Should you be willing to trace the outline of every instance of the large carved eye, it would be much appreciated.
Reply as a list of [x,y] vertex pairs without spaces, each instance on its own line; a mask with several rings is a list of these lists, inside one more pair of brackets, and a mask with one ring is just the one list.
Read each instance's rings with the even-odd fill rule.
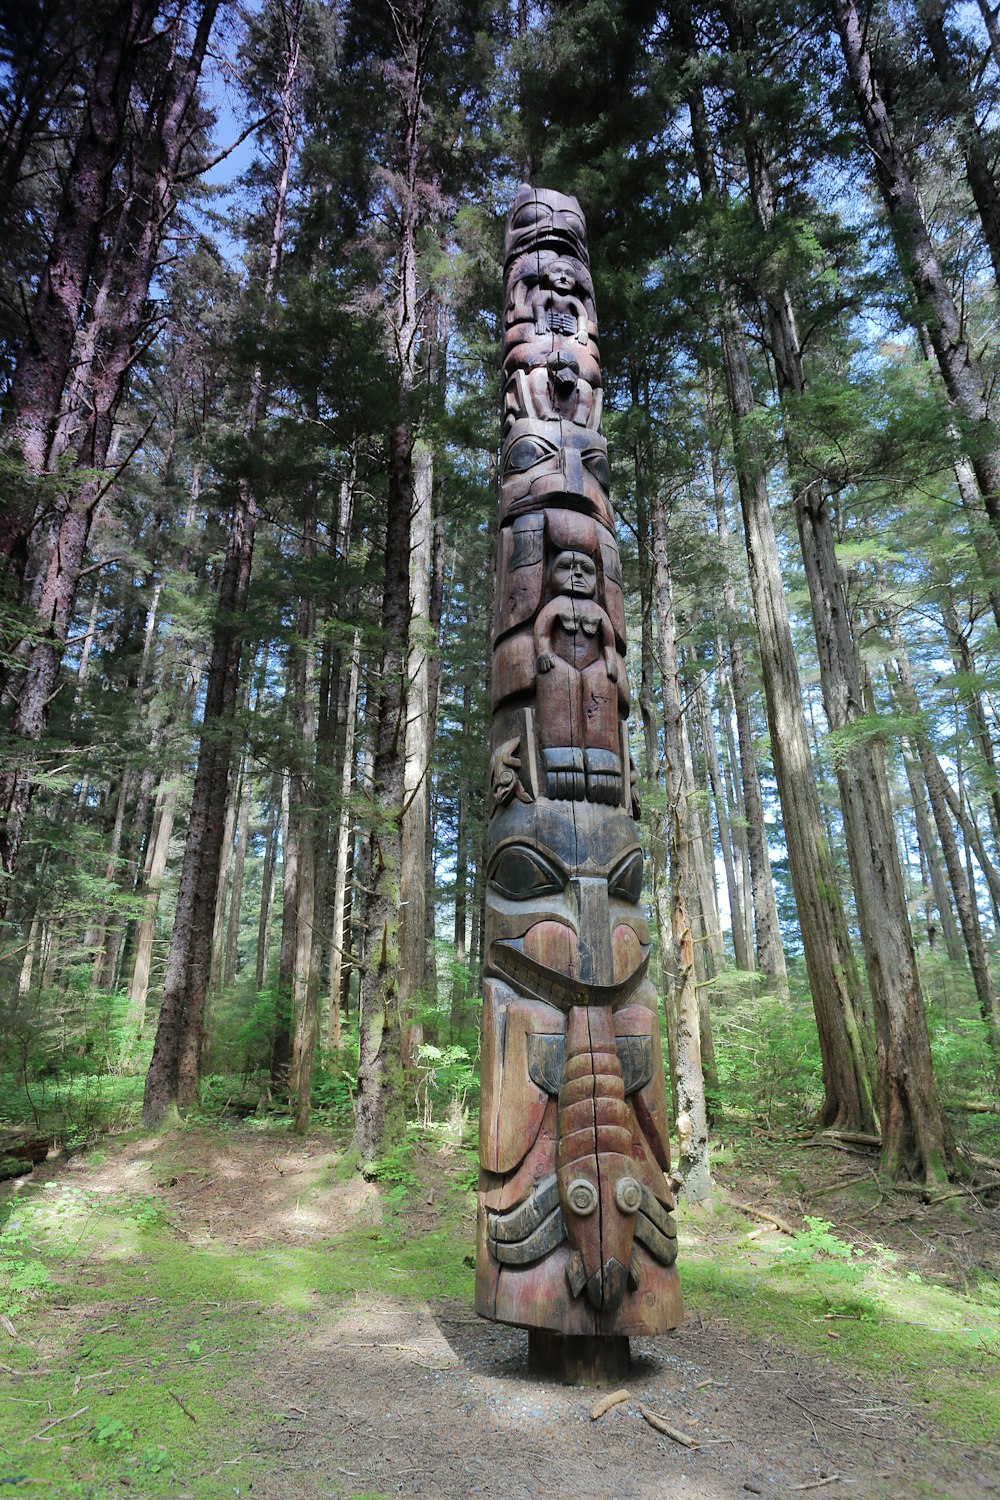
[[523,473],[549,457],[556,451],[550,446],[534,438],[524,437],[515,441],[505,456],[504,465],[505,472]]
[[523,845],[510,845],[502,850],[495,861],[490,874],[490,884],[503,895],[513,900],[524,900],[543,895],[556,894],[563,889],[564,881],[560,873],[534,849]]
[[643,860],[640,850],[635,850],[609,875],[609,894],[636,904],[640,901],[642,892]]
[[517,229],[530,227],[551,217],[551,210],[548,205],[540,204],[535,200],[531,200],[518,209],[513,219],[513,227]]
[[583,454],[583,462],[604,489],[610,487],[610,469],[606,453],[598,449],[592,449]]

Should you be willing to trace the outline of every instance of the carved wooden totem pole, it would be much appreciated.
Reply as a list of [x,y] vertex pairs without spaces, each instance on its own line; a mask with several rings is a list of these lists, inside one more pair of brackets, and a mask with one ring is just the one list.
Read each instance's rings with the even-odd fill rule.
[[628,1362],[628,1337],[675,1328],[681,1316],[663,1067],[655,991],[647,976],[650,934],[641,904],[643,862],[633,815],[622,580],[610,498],[595,309],[582,212],[573,197],[524,186],[515,199],[506,223],[501,490],[492,667],[492,755],[489,794],[476,1311],[487,1318],[528,1328],[532,1367],[568,1379],[616,1378]]

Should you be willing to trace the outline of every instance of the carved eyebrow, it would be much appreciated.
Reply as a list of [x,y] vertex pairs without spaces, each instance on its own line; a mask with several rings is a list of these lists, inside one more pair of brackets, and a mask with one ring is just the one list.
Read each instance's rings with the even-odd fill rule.
[[514,836],[498,846],[494,851],[489,862],[489,877],[503,854],[512,851],[526,854],[530,857],[535,857],[551,867],[553,871],[565,884],[570,878],[569,872],[561,859],[547,847],[543,849],[528,843],[522,838]]

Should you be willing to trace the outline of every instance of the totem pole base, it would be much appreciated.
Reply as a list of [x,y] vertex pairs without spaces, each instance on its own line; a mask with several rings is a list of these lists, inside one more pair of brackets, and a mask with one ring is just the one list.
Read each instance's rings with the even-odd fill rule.
[[548,1330],[530,1329],[529,1334],[529,1370],[534,1375],[568,1385],[603,1386],[617,1384],[629,1374],[631,1361],[628,1336],[563,1335]]

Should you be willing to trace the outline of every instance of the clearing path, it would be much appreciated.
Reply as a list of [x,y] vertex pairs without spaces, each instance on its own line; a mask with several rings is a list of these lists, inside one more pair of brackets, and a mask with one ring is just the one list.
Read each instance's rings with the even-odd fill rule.
[[[246,1129],[226,1133],[192,1128],[157,1137],[126,1137],[67,1162],[51,1161],[8,1193],[12,1209],[0,1240],[0,1278],[15,1252],[43,1271],[39,1298],[24,1290],[0,1349],[0,1484],[53,1500],[102,1500],[106,1496],[316,1500],[329,1496],[412,1496],[635,1500],[746,1500],[746,1496],[956,1497],[1000,1496],[1000,1318],[997,1309],[897,1265],[864,1264],[845,1242],[818,1228],[792,1242],[730,1215],[681,1227],[688,1320],[675,1336],[633,1343],[632,1399],[591,1420],[598,1393],[537,1382],[526,1374],[526,1333],[478,1321],[471,1312],[471,1212],[467,1156],[420,1152],[411,1179],[377,1186],[337,1174],[339,1142]],[[699,1444],[689,1449],[654,1430],[639,1413],[640,1401]],[[772,1212],[794,1214],[794,1205],[769,1198]]]

